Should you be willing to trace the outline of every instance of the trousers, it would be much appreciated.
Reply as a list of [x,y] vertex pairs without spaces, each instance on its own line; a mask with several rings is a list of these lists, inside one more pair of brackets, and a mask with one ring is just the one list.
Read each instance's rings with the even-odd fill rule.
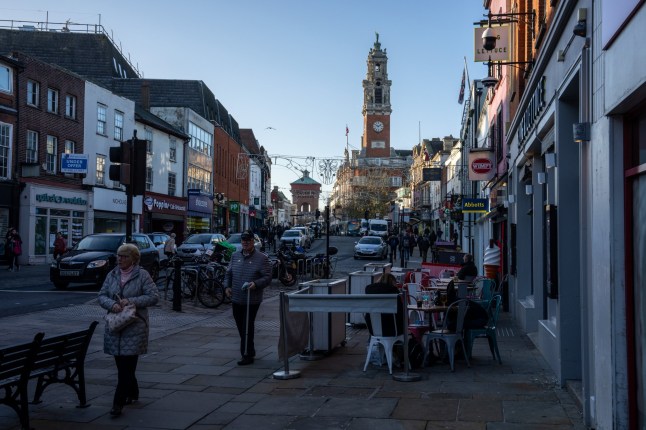
[[139,355],[131,355],[129,356],[114,356],[115,361],[118,372],[118,378],[117,387],[115,391],[113,403],[120,406],[124,405],[127,397],[134,399],[138,399],[139,395],[139,391],[138,382],[135,375]]
[[[255,322],[256,317],[260,304],[249,304],[249,312],[248,329],[246,326],[246,311],[247,307],[246,304],[242,304],[232,303],[232,309],[233,315],[240,337],[240,352],[241,356],[245,356],[245,351],[247,352],[246,356],[255,357],[255,347],[254,342]],[[247,334],[247,329],[248,331],[248,337]]]

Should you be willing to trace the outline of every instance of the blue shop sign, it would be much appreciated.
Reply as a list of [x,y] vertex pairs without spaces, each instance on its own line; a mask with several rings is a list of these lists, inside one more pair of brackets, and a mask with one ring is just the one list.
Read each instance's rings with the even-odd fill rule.
[[61,167],[60,171],[63,173],[82,174],[87,174],[88,168],[88,154],[78,154],[62,153],[61,156]]

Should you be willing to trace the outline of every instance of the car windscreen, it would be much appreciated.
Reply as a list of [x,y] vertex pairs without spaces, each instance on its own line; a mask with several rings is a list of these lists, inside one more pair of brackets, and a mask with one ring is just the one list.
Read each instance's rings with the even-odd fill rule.
[[359,242],[359,244],[364,245],[379,245],[381,242],[381,240],[377,238],[365,237],[366,238],[362,238]]
[[387,231],[387,224],[371,224],[370,227],[371,230],[378,231]]
[[241,235],[239,234],[232,234],[226,241],[231,244],[237,243],[241,243]]
[[300,232],[296,231],[285,231],[283,234],[284,237],[296,237],[300,236]]
[[80,241],[75,247],[76,250],[101,251],[111,251],[116,252],[118,248],[123,242],[124,236],[87,236]]
[[215,236],[211,234],[195,234],[186,239],[187,240],[183,243],[194,244],[207,244],[211,243],[211,240],[216,237]]

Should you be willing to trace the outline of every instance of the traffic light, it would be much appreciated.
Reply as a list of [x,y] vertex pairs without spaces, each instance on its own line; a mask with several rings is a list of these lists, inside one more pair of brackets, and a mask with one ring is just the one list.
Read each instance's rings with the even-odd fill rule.
[[321,214],[321,213],[319,209],[316,209],[315,214],[315,219],[318,220]]
[[120,147],[113,147],[109,148],[109,159],[112,164],[109,168],[109,179],[113,181],[117,181],[124,185],[129,185],[131,182],[131,141],[125,141],[120,143]]
[[147,140],[133,139],[134,145],[134,159],[132,164],[133,168],[131,186],[132,184],[132,194],[135,196],[144,195],[146,185],[147,163]]

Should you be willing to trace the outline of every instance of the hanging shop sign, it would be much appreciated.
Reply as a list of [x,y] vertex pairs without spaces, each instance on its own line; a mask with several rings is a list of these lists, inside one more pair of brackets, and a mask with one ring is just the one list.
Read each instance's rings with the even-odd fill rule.
[[468,157],[469,173],[469,180],[474,181],[486,181],[490,180],[494,177],[495,173],[494,153],[492,149],[488,148],[474,148],[470,150]]
[[469,198],[464,198],[463,200],[462,213],[485,213],[489,212],[489,202],[487,199]]
[[480,27],[474,28],[474,61],[477,62],[502,61],[510,61],[511,47],[509,25],[502,25],[500,26],[492,26],[491,29],[496,36],[496,47],[492,50],[486,50],[483,48],[482,35],[488,27]]
[[422,171],[422,175],[423,181],[441,181],[441,177],[442,169],[440,168],[423,168]]

